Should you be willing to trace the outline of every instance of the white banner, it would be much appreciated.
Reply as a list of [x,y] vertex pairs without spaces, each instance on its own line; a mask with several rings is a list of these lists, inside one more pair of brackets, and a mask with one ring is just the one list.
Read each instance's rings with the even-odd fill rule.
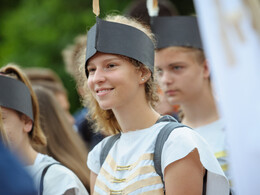
[[255,6],[259,6],[259,1],[255,0],[250,0],[246,1],[240,0],[194,0],[194,2],[198,18],[206,55],[212,70],[213,81],[217,96],[220,102],[219,106],[220,112],[226,121],[227,129],[228,143],[230,147],[229,153],[230,157],[230,170],[233,177],[232,181],[237,195],[249,195],[260,194],[260,98],[260,31],[255,29],[256,19],[254,11],[254,6],[249,6],[243,2],[253,2]]

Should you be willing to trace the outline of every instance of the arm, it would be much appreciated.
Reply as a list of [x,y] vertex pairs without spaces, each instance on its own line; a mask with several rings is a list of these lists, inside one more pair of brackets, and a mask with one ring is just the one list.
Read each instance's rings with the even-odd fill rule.
[[200,195],[202,194],[203,186],[203,178],[205,171],[205,170],[200,161],[199,155],[197,149],[196,149],[191,152],[185,157],[168,165],[165,169],[164,175],[165,185],[166,194],[183,195],[183,194],[188,195]]
[[73,188],[68,190],[63,194],[66,195],[76,195],[75,189]]
[[94,188],[97,176],[97,174],[95,174],[95,173],[91,171],[90,178],[90,191],[92,195],[94,192]]

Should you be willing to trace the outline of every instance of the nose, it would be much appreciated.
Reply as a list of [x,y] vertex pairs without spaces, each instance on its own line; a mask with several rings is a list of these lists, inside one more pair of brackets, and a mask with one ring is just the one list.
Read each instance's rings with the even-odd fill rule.
[[174,77],[173,79],[174,76],[168,71],[164,71],[159,80],[161,85],[162,85],[166,86],[172,84],[174,81]]
[[102,68],[97,68],[95,71],[94,75],[93,76],[93,82],[96,83],[104,82],[105,81],[105,77],[104,72]]

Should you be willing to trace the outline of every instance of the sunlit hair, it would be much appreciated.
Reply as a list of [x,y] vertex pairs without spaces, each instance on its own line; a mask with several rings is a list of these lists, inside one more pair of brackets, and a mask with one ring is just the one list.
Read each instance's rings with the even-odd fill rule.
[[4,130],[2,118],[2,114],[1,107],[0,108],[0,139],[5,146],[8,146],[9,143],[8,140],[6,133]]
[[24,71],[24,72],[30,81],[32,85],[40,85],[45,87],[49,89],[55,93],[55,94],[60,93],[67,95],[67,92],[64,86],[63,85],[62,81],[58,75],[52,70],[48,68],[36,67],[32,67],[34,68],[27,68],[23,69]]
[[[32,100],[33,115],[34,119],[33,126],[32,130],[28,133],[29,138],[31,146],[37,151],[38,151],[40,147],[46,145],[46,138],[40,126],[39,117],[39,108],[37,99],[30,82],[26,75],[24,73],[17,65],[13,64],[7,64],[7,65],[1,68],[0,70],[1,74],[11,77],[11,78],[19,80],[25,84],[28,88],[30,92]],[[21,117],[25,117],[29,118],[29,117],[17,111],[18,115]]]
[[88,152],[84,143],[78,134],[76,133],[71,124],[67,119],[62,108],[58,103],[53,93],[49,90],[43,87],[39,86],[32,86],[37,96],[39,104],[40,112],[40,118],[41,126],[47,138],[47,146],[43,148],[40,152],[51,156],[58,161],[73,171],[77,175],[88,190],[89,190],[90,180],[90,171],[86,165],[86,161]]
[[80,74],[79,70],[80,64],[83,62],[81,61],[82,59],[84,63],[84,59],[80,58],[86,53],[82,53],[86,51],[85,50],[87,41],[87,35],[81,34],[82,35],[78,35],[74,40],[73,44],[68,45],[64,50],[63,48],[62,54],[63,60],[65,64],[66,71],[73,77],[76,82],[78,88],[79,88],[83,87],[79,85],[82,83],[80,81]]
[[[81,77],[84,84],[84,88],[85,92],[84,94],[83,101],[84,105],[88,107],[89,111],[88,113],[91,119],[95,121],[94,123],[96,131],[104,131],[105,134],[113,134],[120,133],[121,129],[112,111],[113,110],[105,110],[101,109],[98,103],[91,93],[87,85],[87,79],[85,75]],[[134,27],[142,31],[154,42],[154,36],[151,31],[148,27],[141,24],[137,20],[118,15],[110,15],[105,18],[106,21],[116,22]],[[157,90],[157,86],[154,80],[152,75],[145,84],[145,90],[146,98],[149,103],[153,108],[155,105],[158,100]],[[147,66],[133,59],[124,56],[118,55],[118,56],[123,58],[127,60],[133,64],[136,68],[142,71],[150,71]],[[85,74],[85,63],[81,63],[80,70],[81,74]]]

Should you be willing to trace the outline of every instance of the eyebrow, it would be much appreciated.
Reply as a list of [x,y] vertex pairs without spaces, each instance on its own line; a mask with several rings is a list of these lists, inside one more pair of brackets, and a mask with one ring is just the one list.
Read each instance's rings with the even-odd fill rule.
[[[106,63],[110,61],[122,61],[125,59],[118,57],[110,57],[112,58],[105,59],[104,62]],[[91,63],[91,62],[87,64],[87,66],[91,65],[95,65]]]
[[172,66],[181,65],[186,65],[186,63],[178,61],[176,62],[174,62],[167,65],[167,66],[171,66],[170,67]]
[[[169,64],[168,63],[166,67],[173,67],[177,65],[179,66],[182,65],[186,65],[186,63],[177,61],[178,62],[174,62]],[[161,69],[161,66],[160,65],[156,65],[155,68],[157,69]]]

